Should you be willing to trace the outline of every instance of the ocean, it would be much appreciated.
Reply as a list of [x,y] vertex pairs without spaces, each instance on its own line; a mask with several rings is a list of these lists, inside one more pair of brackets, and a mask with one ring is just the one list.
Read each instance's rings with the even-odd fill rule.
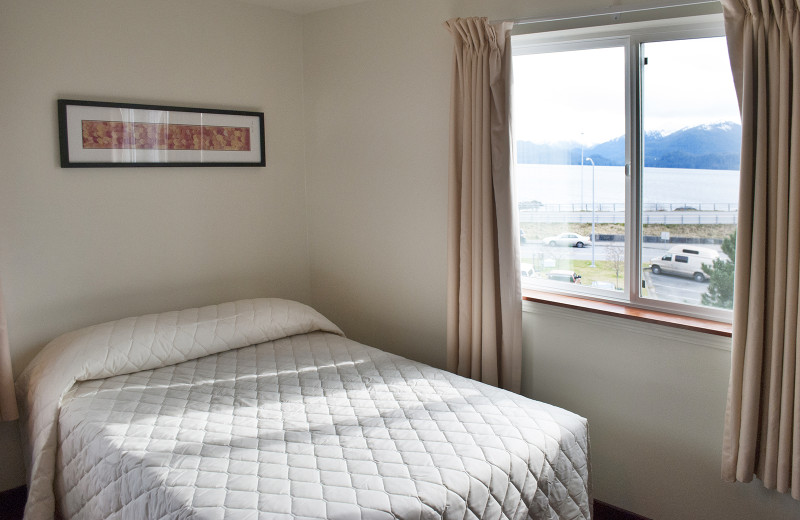
[[[667,210],[682,207],[694,207],[699,209],[736,210],[738,203],[739,172],[726,170],[705,170],[662,168],[646,168],[643,175],[643,201],[644,205],[669,204]],[[582,171],[580,165],[542,165],[520,164],[516,166],[518,202],[537,201],[545,205],[581,205],[591,208],[592,198],[592,165],[584,165]],[[595,178],[595,204],[625,204],[625,178],[624,167],[612,166],[598,166],[594,168]]]

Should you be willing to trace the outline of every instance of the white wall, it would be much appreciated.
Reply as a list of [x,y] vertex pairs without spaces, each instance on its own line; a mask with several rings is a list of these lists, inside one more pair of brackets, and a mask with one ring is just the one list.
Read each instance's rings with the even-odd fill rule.
[[[25,0],[0,0],[0,268],[16,375],[45,343],[62,332],[110,319],[265,295],[310,301],[302,114],[302,18],[249,4],[211,0]],[[265,111],[266,120],[267,168],[187,168],[59,169],[56,100],[61,97]],[[0,491],[25,483],[15,423],[1,423],[0,434]]]
[[[483,15],[493,19],[574,14],[626,3],[579,0],[556,2],[535,1],[375,0],[367,3],[309,15],[304,18],[306,120],[311,242],[312,299],[316,307],[337,322],[354,339],[440,366],[444,364],[446,268],[447,141],[452,45],[442,22],[453,16]],[[730,359],[726,340],[540,305],[526,305],[524,316],[524,378],[526,395],[572,409],[590,420],[596,498],[656,519],[773,519],[800,518],[800,503],[754,484],[725,484],[719,476],[722,424]]]
[[759,484],[729,484],[721,481],[720,473],[723,420],[730,364],[730,339],[537,304],[525,304],[523,316],[524,356],[524,394],[570,409],[588,418],[590,426],[593,474],[596,498],[655,519],[691,518],[714,519],[777,519],[800,518],[800,504],[788,497],[765,489]]
[[308,16],[304,20],[306,112],[306,136],[309,183],[309,211],[313,300],[316,308],[336,322],[351,338],[439,366],[444,365],[446,250],[446,211],[450,37],[440,24],[453,14],[449,2],[388,2],[367,3]]

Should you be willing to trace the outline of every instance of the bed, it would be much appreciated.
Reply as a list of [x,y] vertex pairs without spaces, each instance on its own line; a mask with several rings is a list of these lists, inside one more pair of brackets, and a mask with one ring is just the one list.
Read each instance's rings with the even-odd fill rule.
[[256,299],[114,321],[66,334],[51,342],[24,371],[16,385],[23,409],[29,479],[26,519],[52,518],[55,510],[62,518],[331,519],[494,518],[587,519],[591,517],[589,447],[586,420],[570,412],[351,341],[334,324],[306,305],[280,299]]

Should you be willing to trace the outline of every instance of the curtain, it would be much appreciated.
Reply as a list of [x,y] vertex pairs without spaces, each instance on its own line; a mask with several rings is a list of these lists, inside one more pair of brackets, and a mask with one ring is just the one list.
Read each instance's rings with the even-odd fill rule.
[[728,394],[723,445],[722,476],[727,481],[750,482],[755,474],[769,488],[791,493],[795,499],[800,499],[800,365],[798,361],[798,293],[800,286],[800,63],[800,22],[796,0],[722,0],[730,58],[742,116],[742,144],[739,219],[737,237],[731,380]]
[[445,25],[455,39],[451,99],[448,220],[448,268],[447,357],[448,369],[461,375],[518,392],[521,378],[521,293],[518,226],[512,169],[512,148],[510,111],[511,73],[510,31],[513,24],[508,22],[490,24],[486,18],[449,19]]
[[2,296],[2,292],[0,289],[0,421],[10,421],[18,418],[18,413],[14,389],[14,384],[11,365],[10,350],[7,332],[7,325],[4,312]]

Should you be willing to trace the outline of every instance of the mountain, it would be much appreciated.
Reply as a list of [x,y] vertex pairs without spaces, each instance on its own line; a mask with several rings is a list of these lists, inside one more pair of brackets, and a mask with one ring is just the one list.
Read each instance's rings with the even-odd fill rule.
[[[665,135],[658,132],[650,132],[645,135],[644,152],[645,167],[738,170],[740,158],[741,124],[728,122],[687,128]],[[527,141],[517,141],[517,154],[518,162],[524,164],[581,164],[581,145],[573,142],[569,143],[540,144]],[[591,157],[597,166],[622,166],[625,162],[625,137],[621,137],[584,149],[584,157]]]
[[721,123],[712,125],[703,125],[685,129],[667,135],[655,134],[646,135],[644,155],[646,167],[678,168],[718,169],[735,170],[739,169],[741,138],[741,125],[734,123]]

